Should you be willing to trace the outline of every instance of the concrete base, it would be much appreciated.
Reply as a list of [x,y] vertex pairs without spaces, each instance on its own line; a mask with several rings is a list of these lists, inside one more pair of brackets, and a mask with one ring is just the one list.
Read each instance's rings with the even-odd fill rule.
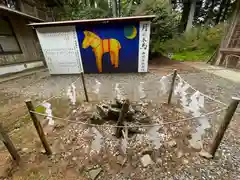
[[20,78],[31,75],[35,73],[46,72],[46,76],[49,76],[48,69],[44,68],[35,68],[27,71],[16,73],[6,76],[2,76],[2,78],[0,75],[0,83],[2,83],[12,80]]
[[222,67],[218,66],[214,66],[201,62],[184,62],[184,64],[186,64],[197,69],[208,72],[209,73],[216,75],[229,80],[238,83],[240,83],[240,71],[236,70],[229,69]]
[[43,67],[44,66],[43,61],[37,61],[35,62],[28,62],[19,64],[15,64],[11,65],[0,66],[0,76],[5,76],[9,74],[16,73],[28,70],[35,68]]

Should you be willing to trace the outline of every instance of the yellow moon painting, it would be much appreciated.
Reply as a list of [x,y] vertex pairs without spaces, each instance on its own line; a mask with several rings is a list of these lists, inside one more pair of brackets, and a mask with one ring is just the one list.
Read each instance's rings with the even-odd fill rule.
[[137,30],[135,26],[126,26],[128,27],[124,27],[124,34],[127,39],[134,39],[135,38],[137,34]]

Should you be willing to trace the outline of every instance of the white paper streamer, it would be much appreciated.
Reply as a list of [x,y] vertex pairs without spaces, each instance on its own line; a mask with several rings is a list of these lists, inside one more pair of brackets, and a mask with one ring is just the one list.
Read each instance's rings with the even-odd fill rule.
[[201,108],[204,108],[204,96],[198,91],[197,91],[190,97],[191,101],[189,104],[191,113],[192,112],[193,117],[199,117],[198,120],[198,123],[201,125],[196,128],[196,133],[195,131],[192,135],[192,137],[189,141],[190,145],[195,148],[198,149],[203,149],[202,136],[205,132],[205,130],[211,127],[207,117],[200,117],[202,113],[200,112]]
[[122,99],[123,97],[122,93],[119,87],[119,85],[120,84],[116,83],[115,88],[115,94],[117,99]]
[[76,104],[76,88],[74,84],[72,83],[70,87],[69,87],[67,91],[67,95],[69,98],[73,106],[74,105]]
[[96,94],[98,94],[100,90],[101,85],[101,81],[100,83],[97,79],[95,80],[96,84],[94,87],[94,91],[92,91]]
[[204,96],[198,91],[197,91],[191,96],[190,100],[191,99],[190,105],[189,103],[192,112],[193,112],[196,118],[197,115],[198,117],[200,113],[201,116],[200,109],[203,108],[204,108]]
[[51,104],[47,102],[41,105],[44,107],[45,107],[46,111],[45,109],[45,113],[49,116],[47,116],[49,126],[50,125],[54,125],[54,120],[52,118],[52,113]]
[[92,129],[92,131],[95,135],[94,134],[94,139],[91,144],[91,149],[96,152],[99,153],[102,147],[103,139],[103,137],[99,131],[94,127],[92,127],[91,131]]
[[140,82],[139,87],[138,85],[138,90],[140,97],[140,99],[142,99],[146,97],[146,94],[145,94],[143,86],[144,82]]
[[183,82],[181,78],[180,81],[177,85],[174,91],[175,95],[178,95],[181,91],[182,85],[183,87]]
[[121,149],[124,154],[127,154],[127,150],[128,140],[128,130],[126,127],[124,131],[122,130],[123,137],[121,141]]
[[148,131],[147,136],[148,140],[151,141],[152,145],[153,143],[154,149],[159,149],[162,145],[162,144],[164,141],[165,135],[158,132],[160,127],[159,126],[155,126],[153,127]]
[[161,91],[163,94],[167,93],[168,89],[168,85],[166,84],[168,84],[168,80],[167,76],[162,76],[162,78],[160,80],[161,87]]
[[180,81],[176,87],[174,91],[175,95],[179,95],[180,97],[180,103],[183,107],[185,113],[189,113],[190,112],[189,105],[189,104],[186,91],[187,91],[190,86],[190,85],[183,82],[181,78]]
[[199,106],[202,108],[204,108],[204,97],[201,93],[198,100],[199,104]]

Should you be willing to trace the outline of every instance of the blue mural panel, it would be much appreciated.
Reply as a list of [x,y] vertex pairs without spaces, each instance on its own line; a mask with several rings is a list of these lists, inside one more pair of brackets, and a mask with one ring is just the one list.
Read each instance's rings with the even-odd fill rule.
[[120,23],[94,24],[80,25],[76,25],[76,28],[81,56],[83,67],[85,73],[98,73],[105,72],[103,73],[120,72],[138,72],[138,63],[139,41],[139,22],[133,23],[120,22]]

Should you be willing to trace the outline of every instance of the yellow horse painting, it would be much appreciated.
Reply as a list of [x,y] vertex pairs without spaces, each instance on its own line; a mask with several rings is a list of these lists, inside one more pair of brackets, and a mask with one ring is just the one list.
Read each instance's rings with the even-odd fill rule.
[[121,46],[118,40],[114,39],[102,39],[94,33],[89,31],[85,31],[83,32],[85,36],[83,41],[82,44],[82,48],[86,49],[87,48],[90,46],[91,46],[95,55],[96,59],[96,64],[99,72],[102,72],[102,57],[104,53],[110,53],[111,64],[116,68],[118,68],[119,64],[119,51],[121,47]]

